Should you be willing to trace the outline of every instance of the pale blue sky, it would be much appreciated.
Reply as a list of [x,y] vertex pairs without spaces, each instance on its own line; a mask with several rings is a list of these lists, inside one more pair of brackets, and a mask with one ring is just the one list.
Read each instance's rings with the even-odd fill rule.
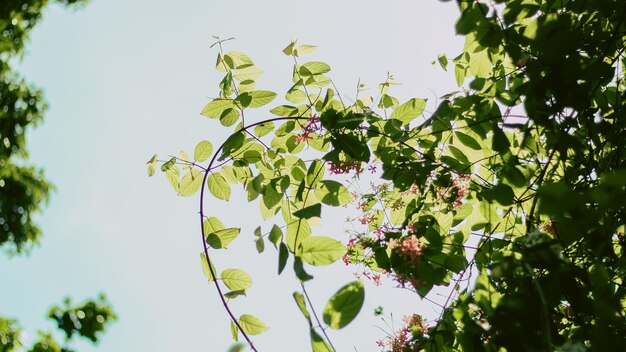
[[[80,300],[105,291],[120,317],[96,349],[81,345],[81,351],[224,351],[230,343],[227,317],[212,286],[207,286],[197,259],[202,247],[197,224],[197,198],[177,198],[160,173],[148,180],[144,162],[154,153],[165,155],[191,149],[202,139],[221,141],[225,136],[215,123],[198,115],[209,97],[216,95],[220,75],[213,69],[216,51],[208,49],[214,35],[238,38],[226,44],[226,50],[243,50],[266,72],[256,86],[283,94],[289,87],[292,61],[280,52],[292,38],[320,47],[311,58],[331,64],[332,77],[345,97],[353,97],[358,78],[374,88],[391,72],[404,84],[393,91],[403,100],[413,97],[434,99],[454,89],[454,76],[429,64],[440,53],[456,54],[462,47],[462,39],[454,36],[453,24],[458,12],[454,5],[432,1],[399,0],[279,1],[202,1],[94,0],[84,9],[75,13],[52,5],[33,34],[21,70],[28,80],[43,88],[51,106],[43,125],[29,132],[28,143],[32,162],[44,168],[47,176],[57,187],[49,206],[38,219],[46,237],[29,258],[0,258],[0,315],[16,316],[33,336],[39,327],[50,328],[44,317],[50,306],[68,295]],[[232,304],[238,314],[251,313],[265,320],[272,329],[254,340],[261,351],[309,351],[306,322],[300,316],[290,294],[299,286],[289,269],[277,279],[275,250],[268,247],[264,255],[255,255],[252,232],[261,220],[256,207],[241,203],[235,191],[231,203],[209,203],[206,208],[232,226],[240,226],[244,230],[227,255],[218,257],[218,268],[241,267],[251,274],[255,282],[247,298]],[[359,318],[344,330],[330,334],[339,351],[377,351],[375,340],[385,336],[377,326],[386,326],[371,313],[381,303],[397,317],[418,310],[433,317],[435,309],[419,301],[415,295],[397,289],[366,287],[366,305]],[[316,278],[307,286],[319,311],[337,288],[354,279],[341,263],[312,271]],[[342,219],[339,215],[325,218],[326,225],[314,233],[341,238]]]

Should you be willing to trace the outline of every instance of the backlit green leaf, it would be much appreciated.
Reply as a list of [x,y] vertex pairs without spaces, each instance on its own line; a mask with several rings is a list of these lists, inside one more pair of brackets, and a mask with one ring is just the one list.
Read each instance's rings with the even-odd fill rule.
[[294,56],[298,57],[301,56],[314,52],[316,48],[316,46],[310,45],[301,45],[296,48],[295,48],[293,52]]
[[294,300],[295,300],[298,307],[305,318],[310,322],[310,314],[306,306],[305,299],[304,295],[298,292],[294,292],[293,295]]
[[426,100],[422,99],[414,98],[410,100],[399,106],[394,110],[390,116],[391,119],[396,119],[401,121],[404,123],[408,123],[414,119],[422,114],[425,108],[426,104]]
[[310,236],[311,230],[309,225],[306,220],[297,220],[292,222],[288,224],[286,234],[286,240],[289,248],[293,253],[299,246],[301,241]]
[[310,332],[311,340],[312,352],[334,352],[334,351],[330,346],[315,330],[311,328]]
[[251,315],[245,314],[241,315],[238,321],[242,329],[246,334],[253,335],[257,335],[266,331],[270,328],[259,319]]
[[183,196],[192,196],[201,188],[203,179],[203,174],[196,170],[189,170],[191,171],[182,177],[179,188],[178,195]]
[[207,239],[207,244],[216,249],[226,248],[240,233],[240,228],[227,228],[229,229],[224,229],[208,234]]
[[328,180],[322,180],[317,186],[315,190],[315,194],[318,199],[323,203],[328,205],[337,206],[345,205],[353,200],[352,196],[348,189],[340,183],[336,181]]
[[341,329],[347,325],[357,316],[361,309],[364,302],[364,289],[362,281],[355,281],[344,286],[331,297],[324,308],[323,317],[324,322],[329,325],[332,329]]
[[204,140],[200,142],[199,142],[195,148],[194,153],[194,160],[199,161],[201,162],[206,160],[211,156],[213,151],[213,147],[212,144],[208,141]]
[[300,254],[303,261],[309,264],[317,266],[329,265],[338,260],[345,253],[346,249],[341,242],[329,237],[321,236],[312,236],[305,239],[300,243],[301,249]]
[[325,63],[321,62],[308,62],[299,67],[299,71],[300,75],[305,76],[310,76],[317,75],[329,72],[331,70],[329,65]]
[[298,111],[299,111],[297,107],[286,105],[283,105],[276,107],[269,111],[273,114],[282,117],[297,116],[298,115]]
[[239,81],[244,81],[249,80],[254,81],[260,77],[262,75],[263,71],[258,67],[253,65],[254,66],[249,66],[244,68],[238,69],[235,71],[234,78]]
[[269,241],[273,243],[276,248],[280,242],[281,243],[283,238],[283,234],[281,230],[277,225],[273,225],[269,235]]
[[273,101],[277,94],[271,91],[257,90],[258,91],[254,91],[247,93],[251,95],[252,100],[249,106],[253,108],[260,107],[265,105]]
[[246,290],[251,287],[253,283],[252,280],[248,274],[242,270],[238,269],[225,269],[221,274],[221,278],[223,282],[230,290],[235,291]]
[[212,262],[207,261],[207,258],[204,252],[200,252],[201,266],[204,274],[210,282],[215,280],[215,276],[212,274],[216,273],[216,270]]
[[231,109],[234,107],[234,103],[232,99],[215,99],[208,103],[204,108],[201,113],[203,115],[207,117],[212,118],[219,119],[222,115],[227,109]]
[[230,197],[231,191],[230,185],[227,182],[219,173],[211,173],[208,177],[207,181],[209,190],[212,195],[219,199],[226,200],[228,201]]

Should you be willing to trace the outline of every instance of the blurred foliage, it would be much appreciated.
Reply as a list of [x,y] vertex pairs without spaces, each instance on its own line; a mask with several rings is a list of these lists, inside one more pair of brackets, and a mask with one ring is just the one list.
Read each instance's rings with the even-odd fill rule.
[[57,326],[58,330],[65,335],[63,345],[57,341],[59,333],[55,335],[49,332],[38,331],[39,338],[34,343],[30,349],[26,349],[25,333],[15,320],[0,317],[0,352],[18,352],[22,351],[35,352],[71,352],[70,345],[75,335],[96,344],[108,325],[117,319],[110,304],[104,295],[100,295],[97,299],[90,299],[77,306],[72,306],[70,298],[66,298],[61,306],[54,306],[50,311],[48,316]]
[[[286,102],[261,113],[254,110],[272,102],[279,94],[255,88],[262,71],[244,52],[222,50],[223,40],[218,39],[216,69],[224,74],[217,97],[210,100],[201,113],[232,134],[214,150],[210,141],[199,141],[192,156],[185,152],[163,161],[155,155],[148,163],[148,175],[154,175],[158,163],[176,193],[185,197],[200,192],[203,250],[200,260],[208,281],[215,286],[230,318],[233,340],[243,337],[252,350],[257,350],[249,336],[268,330],[258,318],[245,314],[238,319],[230,309],[229,300],[242,297],[252,285],[252,278],[241,269],[217,270],[213,260],[245,230],[227,227],[218,218],[205,212],[203,201],[208,192],[217,202],[230,200],[232,185],[242,185],[248,202],[258,201],[260,214],[272,230],[255,229],[255,247],[260,254],[267,239],[277,250],[279,275],[293,257],[295,278],[302,284],[302,292],[294,292],[295,301],[307,324],[314,352],[335,350],[324,330],[343,328],[360,312],[363,292],[359,281],[348,284],[329,299],[321,323],[304,287],[314,280],[307,272],[308,265],[326,265],[341,259],[378,285],[387,279],[440,307],[439,318],[426,322],[418,312],[406,317],[403,328],[378,341],[382,350],[397,352],[428,351],[605,351],[621,349],[626,344],[626,237],[626,3],[622,0],[577,1],[573,0],[456,0],[461,15],[455,25],[456,32],[465,37],[464,51],[453,59],[441,54],[434,63],[454,73],[459,89],[443,96],[428,112],[426,99],[414,98],[402,103],[390,93],[398,82],[391,76],[378,86],[378,96],[366,95],[365,85],[359,83],[353,105],[347,106],[329,76],[330,66],[322,61],[301,62],[301,57],[312,53],[316,47],[292,42],[282,52],[293,58],[292,81],[287,83]],[[357,213],[345,247],[336,239],[311,234],[328,207],[346,206],[355,200]]]
[[51,309],[49,313],[49,318],[54,320],[57,324],[58,329],[62,330],[69,340],[76,334],[93,342],[97,342],[100,336],[104,331],[106,323],[116,319],[116,315],[113,312],[104,295],[100,295],[97,301],[87,301],[80,305],[72,307],[70,298],[66,298],[62,307],[56,306]]
[[[43,118],[47,105],[40,90],[28,84],[11,67],[13,60],[21,58],[29,33],[42,17],[42,13],[49,1],[45,0],[1,0],[0,5],[0,247],[10,254],[29,253],[33,246],[38,243],[42,231],[33,221],[33,215],[39,212],[46,203],[52,187],[45,178],[41,169],[28,165],[25,135],[28,128],[36,126]],[[70,352],[67,346],[75,334],[95,343],[108,325],[117,318],[103,295],[96,300],[89,300],[78,306],[71,306],[68,298],[63,306],[52,308],[49,317],[57,323],[59,329],[65,333],[65,344],[59,344],[52,333],[39,332],[39,338],[28,350],[22,339],[24,333],[15,320],[0,317],[0,352],[26,351],[33,352]],[[85,4],[84,0],[61,0],[57,3],[70,6]]]
[[[28,154],[26,148],[25,134],[28,127],[35,126],[42,121],[47,105],[40,90],[28,84],[11,67],[13,60],[22,56],[31,30],[41,20],[43,10],[48,4],[49,0],[3,0],[0,4],[0,212],[0,247],[11,253],[19,253],[30,250],[38,241],[41,231],[37,225],[33,223],[31,215],[40,211],[47,201],[52,187],[44,177],[42,170],[26,165]],[[85,0],[61,0],[57,3],[69,6],[85,4]]]

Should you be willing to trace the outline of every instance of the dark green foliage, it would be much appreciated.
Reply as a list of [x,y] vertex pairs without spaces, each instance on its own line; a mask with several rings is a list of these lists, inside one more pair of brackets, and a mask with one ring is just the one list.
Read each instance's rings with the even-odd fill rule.
[[74,333],[93,342],[97,342],[100,336],[104,332],[106,324],[117,319],[104,295],[100,295],[97,301],[89,300],[78,306],[72,306],[70,298],[66,298],[62,307],[56,306],[51,309],[48,316],[56,322],[58,328],[64,332],[68,340],[72,338]]
[[[1,0],[0,5],[0,247],[11,253],[28,253],[33,246],[38,243],[42,231],[33,221],[33,215],[41,211],[48,199],[52,187],[44,177],[42,170],[28,164],[25,136],[27,129],[42,121],[47,105],[40,90],[29,85],[11,69],[11,60],[21,57],[29,33],[41,18],[43,9],[49,2],[45,0]],[[69,343],[74,333],[95,343],[104,331],[106,326],[116,319],[111,307],[104,297],[100,296],[98,300],[89,300],[79,306],[72,307],[68,298],[64,307],[54,307],[49,315],[66,335],[65,345]],[[24,351],[26,347],[20,340],[21,329],[15,320],[0,317],[0,352]],[[33,352],[73,352],[66,347],[57,342],[52,334],[39,332],[39,338],[28,351]],[[58,0],[63,5],[75,5],[87,3],[83,0]]]

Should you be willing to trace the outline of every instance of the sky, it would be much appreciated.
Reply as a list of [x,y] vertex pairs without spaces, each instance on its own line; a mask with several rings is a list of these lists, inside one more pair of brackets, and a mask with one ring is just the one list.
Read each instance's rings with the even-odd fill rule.
[[[375,87],[391,73],[404,84],[391,91],[402,101],[415,97],[426,98],[434,105],[438,97],[455,89],[454,75],[430,64],[442,52],[452,57],[461,51],[463,39],[454,35],[454,22],[459,11],[450,3],[412,0],[224,1],[93,0],[83,9],[74,12],[52,4],[45,12],[44,20],[34,29],[25,57],[17,67],[29,81],[42,88],[50,105],[43,124],[28,132],[29,161],[43,168],[57,189],[45,211],[36,218],[45,233],[40,246],[28,257],[0,258],[0,315],[18,318],[32,341],[38,329],[51,330],[54,326],[44,318],[48,309],[68,295],[78,301],[105,292],[119,317],[97,347],[78,343],[80,351],[225,351],[231,343],[228,320],[213,286],[207,285],[197,257],[202,248],[198,225],[197,197],[178,198],[160,173],[148,179],[144,163],[156,152],[164,158],[181,150],[191,151],[200,139],[218,143],[228,137],[215,122],[198,115],[204,105],[217,94],[221,74],[214,70],[216,50],[209,48],[215,36],[237,38],[224,44],[226,50],[244,51],[265,71],[256,88],[277,91],[280,98],[290,86],[292,60],[280,52],[292,39],[319,47],[309,59],[327,62],[333,69],[330,74],[344,97],[353,100],[358,80],[367,83],[375,97]],[[229,226],[242,227],[242,233],[229,250],[216,256],[218,268],[238,267],[248,271],[255,282],[247,298],[233,302],[234,311],[256,315],[269,325],[271,330],[253,339],[260,351],[309,351],[307,324],[298,311],[290,294],[300,286],[290,270],[276,276],[276,251],[268,246],[261,256],[254,251],[252,230],[259,225],[268,230],[272,223],[263,223],[256,207],[243,202],[241,191],[235,191],[229,203],[214,201],[206,203],[209,214],[219,217]],[[328,332],[338,351],[379,351],[374,342],[399,325],[402,314],[418,311],[433,319],[438,310],[408,291],[397,289],[390,282],[383,288],[366,285],[366,303],[359,318],[342,330]],[[345,283],[354,280],[353,270],[340,263],[310,271],[316,278],[306,286],[319,313],[328,298]],[[333,212],[314,233],[344,240],[342,211]],[[380,305],[394,315],[385,322],[373,316],[373,310]]]

